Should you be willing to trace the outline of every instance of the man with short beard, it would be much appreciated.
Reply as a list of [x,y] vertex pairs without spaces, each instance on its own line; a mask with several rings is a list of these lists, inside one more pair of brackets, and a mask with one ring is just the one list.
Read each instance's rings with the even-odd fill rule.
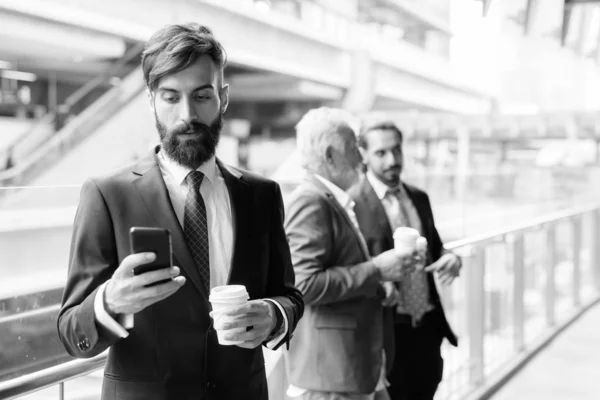
[[394,248],[393,232],[400,227],[408,227],[418,230],[427,241],[425,260],[427,267],[423,268],[414,265],[406,270],[406,275],[397,284],[396,303],[392,333],[394,341],[393,367],[387,376],[390,385],[388,391],[392,400],[432,400],[443,375],[443,360],[439,349],[444,338],[456,347],[457,339],[446,318],[434,278],[434,273],[442,284],[450,284],[459,274],[462,264],[458,256],[445,248],[436,228],[429,198],[425,192],[400,180],[404,164],[402,132],[390,121],[374,120],[364,125],[358,139],[360,151],[368,170],[361,181],[347,192],[356,203],[355,211],[360,229],[365,238],[370,255],[375,257]]
[[[89,358],[109,349],[101,399],[268,399],[268,393],[261,344],[273,349],[287,343],[304,309],[302,297],[294,287],[294,273],[283,225],[283,209],[280,189],[276,183],[251,173],[224,165],[214,156],[228,102],[228,86],[223,81],[223,71],[226,61],[224,50],[208,28],[191,23],[167,26],[150,37],[142,56],[142,69],[161,144],[148,157],[115,173],[90,179],[84,183],[74,226],[68,279],[58,320],[58,333],[65,347],[72,356]],[[155,259],[152,253],[130,254],[129,231],[131,227],[161,227],[171,232],[174,266],[136,275],[132,270]],[[238,283],[246,287],[250,300],[244,305],[231,308],[213,323],[208,295],[212,287]],[[239,343],[230,347],[218,344],[215,329],[223,332],[223,339]]]

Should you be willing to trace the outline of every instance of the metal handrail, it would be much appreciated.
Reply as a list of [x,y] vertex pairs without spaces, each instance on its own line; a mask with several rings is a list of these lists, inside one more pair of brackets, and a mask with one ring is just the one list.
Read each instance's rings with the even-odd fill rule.
[[[49,387],[59,384],[65,381],[91,373],[103,367],[107,356],[106,352],[91,359],[72,361],[6,381],[0,383],[0,398],[12,399]],[[600,203],[572,208],[564,211],[551,214],[545,217],[535,219],[527,223],[508,228],[495,231],[480,235],[475,235],[466,239],[454,241],[447,244],[448,249],[455,249],[478,244],[491,240],[495,238],[530,230],[549,224],[574,217],[596,210],[600,209]],[[283,355],[279,350],[278,359]]]
[[78,359],[64,363],[39,371],[35,372],[2,382],[0,382],[0,398],[5,399],[14,399],[46,388],[54,386],[65,381],[89,374],[103,367],[107,357],[106,352],[89,359]]
[[590,212],[600,208],[600,203],[593,203],[588,205],[575,207],[565,210],[553,213],[539,218],[533,219],[528,222],[507,227],[502,229],[492,230],[492,231],[447,243],[445,247],[451,250],[461,247],[469,246],[492,240],[495,238],[522,232],[528,230],[532,230],[545,225],[554,223],[566,219]]
[[102,73],[89,81],[69,96],[64,100],[64,105],[70,108],[94,90],[107,81],[115,72],[123,69],[127,63],[136,57],[139,56],[145,45],[143,42],[138,42],[124,53],[125,54],[114,64]]
[[4,324],[28,318],[36,317],[44,315],[57,313],[61,309],[59,304],[48,306],[37,309],[10,315],[0,318],[0,324]]

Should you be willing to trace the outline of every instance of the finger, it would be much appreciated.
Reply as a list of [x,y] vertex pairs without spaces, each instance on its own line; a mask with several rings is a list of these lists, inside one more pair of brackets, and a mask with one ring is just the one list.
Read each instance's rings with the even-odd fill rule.
[[217,313],[214,318],[214,325],[215,329],[221,330],[244,329],[250,326],[261,326],[266,325],[263,318],[253,317],[238,318],[222,314]]
[[262,340],[258,339],[249,342],[245,342],[237,344],[238,347],[249,349],[253,349],[259,346],[263,343],[266,338]]
[[164,283],[152,286],[146,287],[141,288],[138,295],[140,299],[147,301],[151,301],[153,305],[153,303],[161,300],[173,294],[180,288],[185,284],[186,280],[184,276],[179,276],[171,280]]
[[441,267],[438,264],[434,263],[424,268],[425,271],[428,272],[432,272],[439,271],[437,270]]
[[145,286],[162,280],[172,279],[180,274],[180,269],[176,266],[164,268],[158,270],[146,272],[136,276],[135,278],[137,283],[141,286]]
[[445,273],[447,274],[440,275],[440,282],[443,284],[447,284],[451,283],[454,278],[451,274]]
[[252,330],[248,331],[244,328],[233,330],[220,330],[224,339],[228,341],[233,341],[246,342],[253,341],[260,338],[264,340],[268,335],[267,328],[263,326],[255,326]]
[[113,276],[120,277],[133,275],[133,269],[141,265],[148,264],[156,259],[155,253],[151,252],[145,252],[141,253],[132,254],[124,258],[120,265],[116,270]]
[[267,302],[263,300],[251,300],[241,305],[235,306],[227,309],[223,311],[223,314],[229,316],[244,316],[252,314],[261,314],[269,312],[269,306]]

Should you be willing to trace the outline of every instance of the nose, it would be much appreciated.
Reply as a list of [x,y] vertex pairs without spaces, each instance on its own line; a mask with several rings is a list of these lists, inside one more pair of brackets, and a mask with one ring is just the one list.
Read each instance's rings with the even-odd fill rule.
[[386,165],[387,166],[391,166],[397,163],[394,155],[393,152],[389,151],[391,152],[386,152],[384,157],[384,161]]
[[196,110],[193,106],[191,99],[185,99],[180,102],[180,119],[186,123],[189,123],[196,120],[197,118]]

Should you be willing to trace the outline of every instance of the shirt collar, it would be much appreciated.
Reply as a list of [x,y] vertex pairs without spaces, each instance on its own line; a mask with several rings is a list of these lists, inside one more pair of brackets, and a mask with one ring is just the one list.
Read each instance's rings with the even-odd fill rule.
[[[158,154],[160,165],[171,177],[177,185],[181,185],[187,176],[193,169],[182,165],[173,160],[164,153],[161,149]],[[214,184],[217,172],[216,161],[216,157],[214,155],[196,170],[202,172],[209,181]]]
[[[381,181],[369,170],[366,173],[366,177],[373,188],[377,196],[382,201],[388,191],[394,189]],[[404,192],[402,184],[401,183],[398,187],[399,193],[403,196]]]
[[345,209],[354,207],[354,203],[349,195],[344,191],[336,185],[330,181],[315,173],[315,177],[321,181],[331,192],[338,203]]

